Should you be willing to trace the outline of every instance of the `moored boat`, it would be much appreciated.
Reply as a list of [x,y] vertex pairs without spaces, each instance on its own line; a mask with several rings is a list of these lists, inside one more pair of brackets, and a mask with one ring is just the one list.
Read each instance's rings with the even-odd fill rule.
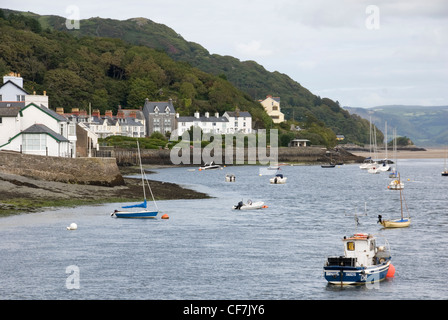
[[[411,219],[408,211],[408,218],[404,217],[403,207],[403,203],[404,197],[402,193],[402,188],[399,188],[400,194],[400,201],[401,217],[400,219],[384,220],[382,219],[382,215],[378,215],[378,222],[386,228],[399,228],[408,227],[411,223]],[[405,202],[405,204],[407,210],[407,206]]]
[[[127,209],[132,209],[130,210],[115,210],[110,215],[119,218],[156,218],[158,214],[158,209],[148,180],[142,166],[140,151],[139,144],[137,140],[138,156],[139,154],[140,164],[141,176],[142,180],[143,198],[144,199],[142,203],[134,205],[123,206],[122,208]],[[145,184],[147,185],[151,195],[154,205],[157,210],[151,210],[147,208],[148,204],[147,205],[146,193],[145,188],[146,188]],[[136,209],[140,207],[142,209]]]
[[204,166],[199,167],[199,171],[215,169],[220,169],[221,167],[220,165],[214,164],[213,160],[212,163],[211,161],[209,165],[209,163],[205,163]]
[[287,177],[284,177],[283,174],[276,174],[276,176],[270,179],[270,183],[273,184],[285,184],[287,179]]
[[233,206],[233,209],[238,210],[251,210],[264,208],[265,206],[263,201],[252,202],[251,200],[248,200],[247,203],[243,203],[243,201],[241,201],[236,205]]
[[227,174],[225,178],[225,181],[228,182],[235,182],[235,175],[231,174]]
[[340,256],[328,257],[324,267],[324,276],[329,284],[338,285],[359,285],[378,282],[384,280],[388,274],[389,268],[391,265],[391,255],[387,240],[385,245],[378,246],[376,237],[371,234],[361,233],[357,233],[351,236],[343,238],[344,250],[344,255]]

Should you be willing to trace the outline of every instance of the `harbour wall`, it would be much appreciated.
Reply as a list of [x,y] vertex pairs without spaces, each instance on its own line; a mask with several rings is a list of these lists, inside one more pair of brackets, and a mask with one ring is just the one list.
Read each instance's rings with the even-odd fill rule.
[[0,172],[24,176],[42,180],[78,184],[109,186],[111,187],[120,185],[124,185],[124,180],[117,165],[115,158],[67,158],[30,155],[7,151],[0,151]]
[[[247,148],[236,148],[223,150],[221,156],[215,158],[215,163],[220,164],[247,164],[249,160],[254,160],[258,163],[265,164],[272,162],[284,162],[306,164],[317,164],[333,162],[342,163],[361,163],[365,158],[351,154],[343,149],[328,150],[322,147],[304,147],[300,148],[288,147],[277,148],[277,158],[274,154],[270,154],[271,150],[268,148],[265,153],[262,152],[260,157],[257,150],[251,150]],[[171,156],[171,150],[165,149],[144,149],[140,151],[143,164],[156,165],[174,165]],[[132,165],[139,165],[139,160],[137,150],[133,149],[109,148],[107,156],[116,158],[117,164],[121,166]],[[184,160],[180,165],[191,165],[195,166],[200,165],[207,161],[202,157],[194,157],[192,149],[188,154],[185,155]],[[214,157],[214,153],[202,150],[198,153],[203,156],[205,154]],[[182,152],[180,149],[177,155],[178,159],[182,157]]]

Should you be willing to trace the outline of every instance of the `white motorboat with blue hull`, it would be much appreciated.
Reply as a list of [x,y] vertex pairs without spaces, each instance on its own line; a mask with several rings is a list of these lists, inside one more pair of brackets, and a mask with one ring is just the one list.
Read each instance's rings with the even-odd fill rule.
[[333,265],[329,265],[324,267],[325,273],[325,278],[330,284],[341,285],[360,285],[384,280],[386,278],[389,268],[390,260],[381,265],[373,267],[358,267]]
[[343,237],[345,256],[329,257],[326,262],[324,268],[324,276],[329,284],[342,285],[359,285],[378,282],[383,280],[387,277],[389,269],[391,265],[391,259],[390,250],[385,246],[377,246],[375,237],[370,234],[359,233],[349,237]]

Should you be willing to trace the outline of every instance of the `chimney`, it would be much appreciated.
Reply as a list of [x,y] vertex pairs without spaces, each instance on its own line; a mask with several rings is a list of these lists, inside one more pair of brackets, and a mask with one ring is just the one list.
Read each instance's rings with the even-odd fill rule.
[[60,107],[57,107],[56,109],[56,113],[57,113],[61,115],[65,114],[64,113],[64,108]]
[[43,91],[43,95],[46,96],[46,91]]
[[179,113],[176,113],[175,117],[178,118],[179,118]]
[[216,112],[215,115],[216,118],[219,118],[219,112]]
[[79,115],[82,116],[87,116],[87,111],[85,110],[80,110]]
[[94,109],[92,112],[92,117],[96,117],[100,118],[100,113],[99,109]]
[[199,119],[200,115],[198,111],[197,110],[194,114],[194,117],[198,119]]
[[126,118],[125,117],[124,111],[121,109],[121,106],[119,106],[119,109],[117,113],[117,118],[122,119]]
[[113,116],[112,110],[108,110],[105,112],[105,116],[108,117],[112,118]]
[[79,114],[79,108],[72,108],[71,112],[73,113],[71,114],[74,114],[78,116]]
[[136,111],[130,111],[129,117],[134,118],[138,117],[137,116],[137,115]]
[[205,112],[205,117],[208,118],[209,118],[209,112]]

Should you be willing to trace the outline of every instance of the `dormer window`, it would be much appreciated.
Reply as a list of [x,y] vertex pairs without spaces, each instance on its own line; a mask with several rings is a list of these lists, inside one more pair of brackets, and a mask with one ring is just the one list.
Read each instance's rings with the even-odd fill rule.
[[160,110],[158,106],[157,105],[154,109],[154,113],[157,114],[158,114]]
[[170,108],[167,106],[165,110],[165,112],[168,116],[170,113]]

